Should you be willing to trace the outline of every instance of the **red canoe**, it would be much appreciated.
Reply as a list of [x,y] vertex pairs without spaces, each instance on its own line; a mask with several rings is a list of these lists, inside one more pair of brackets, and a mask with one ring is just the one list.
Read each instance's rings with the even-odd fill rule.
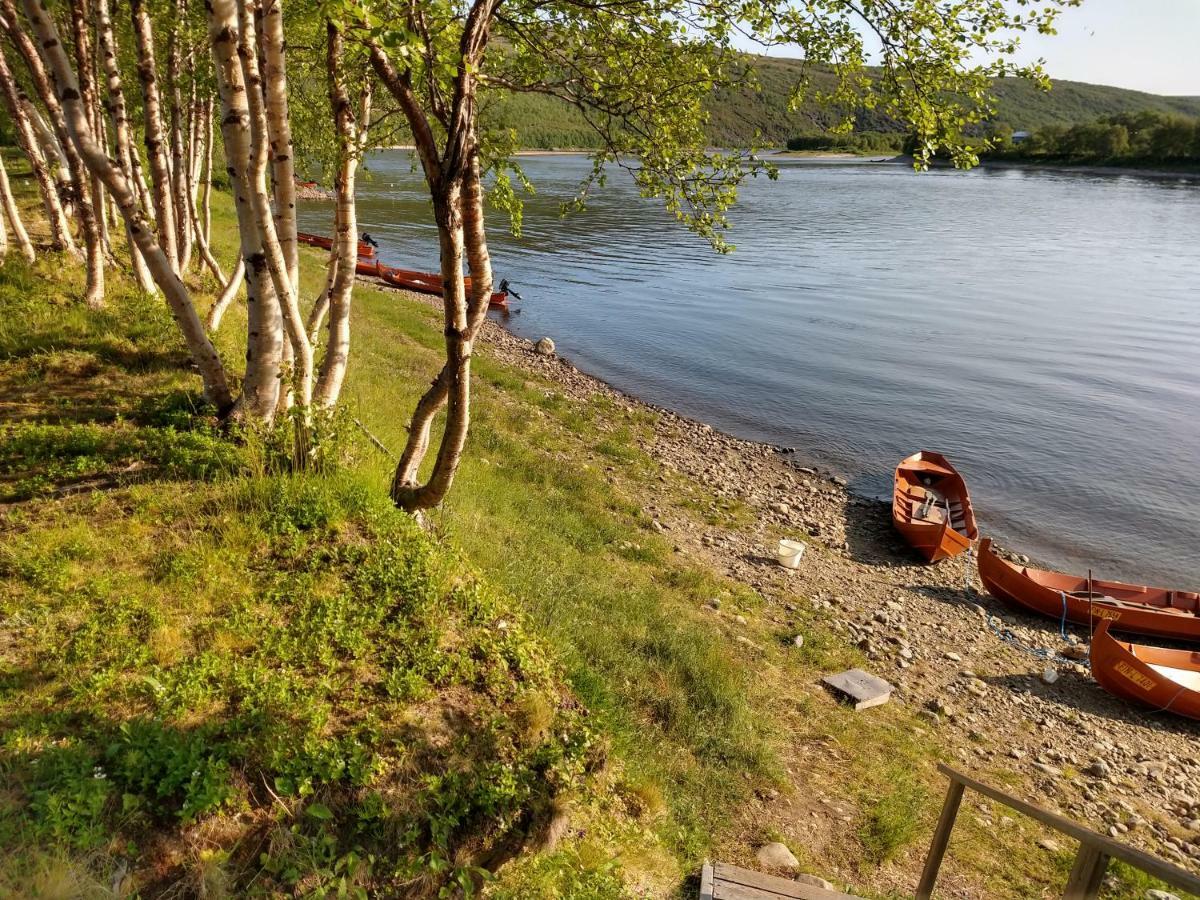
[[1109,620],[1117,631],[1181,640],[1200,640],[1200,594],[1184,591],[1175,591],[1067,575],[1014,564],[1002,559],[994,550],[990,539],[984,539],[979,547],[978,566],[980,578],[990,594],[1014,606],[1058,620],[1063,617],[1065,603],[1067,620],[1075,624],[1096,626]]
[[[328,250],[332,248],[332,239],[316,235],[301,232],[297,232],[297,241],[312,246]],[[375,254],[375,248],[365,242],[359,241],[357,252],[359,258],[373,258]]]
[[1091,641],[1090,658],[1093,677],[1106,690],[1115,696],[1145,705],[1157,711],[1167,711],[1193,719],[1200,719],[1200,652],[1175,649],[1166,649],[1118,641],[1109,634],[1110,622],[1102,620]]
[[[356,270],[358,274],[378,277],[389,285],[436,296],[442,296],[442,282],[439,274],[408,270],[385,266],[376,261],[366,261],[359,259]],[[489,309],[508,310],[508,292],[501,291],[491,293],[489,300]],[[469,293],[471,289],[471,276],[464,276],[465,290]]]
[[929,562],[935,562],[963,553],[978,536],[978,532],[968,492],[964,480],[944,456],[928,451],[921,451],[902,460],[895,472],[893,504],[893,523],[910,544]]
[[[382,265],[375,257],[374,247],[359,241],[356,274],[377,277],[391,285],[419,292],[438,296],[442,296],[441,276],[437,274],[396,268]],[[332,239],[302,232],[297,232],[297,240],[302,243],[328,250],[332,248]],[[489,308],[508,311],[508,291],[498,291],[492,293],[489,299]],[[470,292],[471,280],[468,275],[465,279],[465,289]]]

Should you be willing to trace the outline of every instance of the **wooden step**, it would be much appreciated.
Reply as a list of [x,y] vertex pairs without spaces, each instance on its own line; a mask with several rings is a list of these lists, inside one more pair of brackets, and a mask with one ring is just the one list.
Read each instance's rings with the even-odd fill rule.
[[760,873],[719,862],[714,864],[705,861],[701,877],[700,900],[803,900],[863,900],[855,896],[799,882]]

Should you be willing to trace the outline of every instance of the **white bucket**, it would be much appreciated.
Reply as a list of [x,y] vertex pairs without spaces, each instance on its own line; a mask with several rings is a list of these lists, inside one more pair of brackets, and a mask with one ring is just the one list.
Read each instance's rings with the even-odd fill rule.
[[798,568],[806,547],[804,543],[787,539],[781,539],[778,544],[777,555],[779,563],[786,568],[794,569]]

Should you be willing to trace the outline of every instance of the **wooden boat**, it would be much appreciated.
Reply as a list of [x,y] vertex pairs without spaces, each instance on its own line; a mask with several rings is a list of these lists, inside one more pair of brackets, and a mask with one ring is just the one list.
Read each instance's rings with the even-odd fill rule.
[[[379,278],[389,285],[436,296],[442,296],[442,282],[440,274],[401,269],[382,265],[377,261],[366,261],[359,259],[356,269],[357,274],[367,275]],[[489,308],[507,311],[509,307],[507,291],[495,291],[489,297]],[[465,291],[470,292],[472,280],[470,276],[464,276]]]
[[984,539],[979,547],[978,566],[980,578],[990,594],[1016,607],[1058,620],[1062,619],[1065,607],[1066,620],[1076,624],[1096,626],[1105,621],[1111,621],[1115,630],[1145,635],[1182,640],[1200,640],[1200,594],[1134,585],[1057,573],[1014,564],[1002,559],[993,548],[990,539]]
[[[375,247],[360,241],[358,245],[358,258],[356,264],[356,273],[379,278],[390,285],[437,296],[442,296],[441,278],[440,274],[401,269],[383,265],[375,257]],[[332,248],[332,239],[298,231],[297,240],[302,243],[328,250]],[[489,300],[489,308],[505,311],[509,309],[508,290],[502,290],[491,293]],[[465,288],[469,293],[472,281],[468,275],[465,279]],[[505,288],[507,283],[502,281],[501,288]]]
[[[323,249],[328,250],[332,249],[333,240],[329,238],[297,231],[297,238],[298,242]],[[374,258],[375,254],[375,247],[359,240],[357,250],[357,254],[360,259],[365,258]]]
[[1110,633],[1111,622],[1102,620],[1091,641],[1090,658],[1093,677],[1107,691],[1117,697],[1143,704],[1157,711],[1167,711],[1193,719],[1200,719],[1200,652],[1177,649],[1166,649],[1117,641]]
[[931,563],[954,556],[965,551],[979,535],[965,482],[944,456],[930,451],[921,451],[903,459],[896,469],[893,502],[893,523],[915,550]]

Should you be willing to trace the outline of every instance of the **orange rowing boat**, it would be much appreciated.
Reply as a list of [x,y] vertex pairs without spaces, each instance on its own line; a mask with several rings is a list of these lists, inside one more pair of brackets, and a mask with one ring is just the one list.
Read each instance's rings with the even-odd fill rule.
[[[442,284],[440,274],[401,269],[384,265],[375,258],[375,248],[361,240],[358,244],[358,257],[355,273],[379,278],[390,285],[437,296],[442,296]],[[297,240],[302,243],[328,250],[332,248],[332,239],[298,231]],[[491,293],[488,308],[508,311],[508,290],[502,290]],[[471,287],[471,277],[465,276],[465,289],[469,294]],[[507,287],[507,282],[501,282],[501,288]]]
[[1183,640],[1200,640],[1200,593],[1170,590],[1062,574],[1009,563],[997,554],[990,539],[984,539],[979,548],[978,567],[980,578],[990,594],[1014,606],[1055,619],[1065,618],[1074,624],[1095,626],[1109,620],[1116,630],[1144,635]]
[[893,502],[893,524],[920,555],[931,563],[954,556],[967,550],[978,534],[969,496],[964,480],[944,456],[930,451],[921,451],[903,459],[896,469]]
[[1118,641],[1110,635],[1110,621],[1103,621],[1093,636],[1090,651],[1090,660],[1093,677],[1106,690],[1115,696],[1145,705],[1157,711],[1167,711],[1193,719],[1200,719],[1200,652],[1176,649],[1166,649]]
[[[302,232],[297,232],[297,241],[312,246],[328,250],[332,249],[332,239]],[[357,248],[357,253],[359,258],[373,258],[375,254],[375,249],[369,244],[359,240]]]

